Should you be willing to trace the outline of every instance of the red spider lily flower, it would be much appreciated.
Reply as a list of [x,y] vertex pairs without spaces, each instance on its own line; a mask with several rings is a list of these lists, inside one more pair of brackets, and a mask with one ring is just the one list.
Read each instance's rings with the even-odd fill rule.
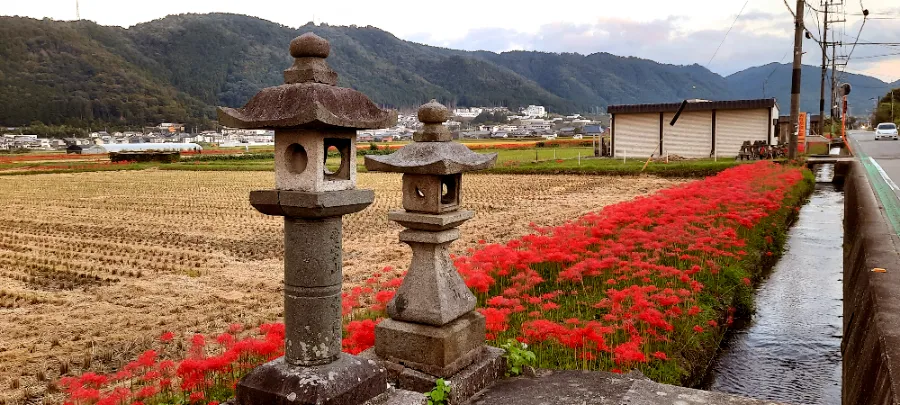
[[714,327],[718,327],[718,325],[717,321],[713,320],[711,320],[707,322],[709,326]]
[[147,350],[141,354],[138,358],[137,362],[140,366],[147,367],[151,367],[155,365],[157,356],[157,352],[153,350]]
[[380,291],[376,293],[375,297],[376,301],[382,304],[387,304],[394,297],[395,293],[395,291]]
[[695,325],[693,328],[694,331],[698,333],[703,333],[705,329],[698,325]]
[[639,343],[631,341],[620,345],[614,349],[614,359],[616,364],[627,364],[645,362],[647,361],[646,357],[639,349]]
[[169,342],[173,340],[175,336],[173,332],[169,332],[167,331],[162,334],[159,339],[163,342]]
[[551,302],[548,302],[541,305],[541,309],[545,311],[553,310],[559,308],[559,305],[555,303]]
[[143,399],[152,397],[158,393],[158,390],[153,386],[146,386],[142,388],[134,395],[138,398]]
[[205,396],[204,392],[197,391],[190,394],[189,398],[189,402],[193,403],[202,401],[205,397]]
[[367,319],[362,321],[352,321],[347,324],[347,336],[342,341],[342,346],[344,351],[351,354],[357,354],[368,349],[374,345],[375,341],[375,328],[380,321]]
[[741,280],[744,285],[749,286],[751,285],[751,280],[748,278],[744,278]]
[[666,353],[659,351],[653,353],[653,356],[658,359],[663,361],[668,360]]
[[382,284],[382,288],[399,288],[403,282],[403,278],[399,277],[398,277],[387,281]]
[[223,346],[228,347],[229,347],[234,344],[235,338],[234,340],[234,336],[228,333],[224,333],[219,335],[216,337],[217,344],[218,343]]

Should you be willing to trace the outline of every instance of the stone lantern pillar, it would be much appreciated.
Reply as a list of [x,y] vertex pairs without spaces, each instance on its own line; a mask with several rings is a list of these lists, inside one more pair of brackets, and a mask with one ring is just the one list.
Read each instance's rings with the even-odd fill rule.
[[[396,112],[380,109],[364,95],[352,89],[336,87],[337,74],[331,70],[325,60],[330,51],[329,42],[311,33],[306,33],[290,42],[290,53],[295,59],[293,66],[284,72],[285,84],[264,89],[240,109],[219,108],[219,122],[226,126],[240,128],[267,128],[275,130],[275,190],[251,191],[250,204],[264,214],[284,217],[284,314],[286,331],[284,356],[257,368],[241,380],[237,388],[236,399],[239,405],[303,404],[361,404],[386,390],[385,370],[374,362],[341,353],[342,216],[365,209],[374,199],[373,190],[356,190],[356,130],[390,127],[396,123]],[[332,146],[342,160],[337,170],[329,170],[325,163]]]
[[389,317],[376,327],[376,340],[373,357],[385,361],[392,373],[391,379],[399,388],[424,392],[432,390],[436,378],[445,378],[453,382],[451,403],[460,403],[502,374],[501,350],[485,346],[485,318],[475,310],[476,298],[466,286],[450,258],[449,245],[461,236],[457,227],[474,216],[474,212],[461,209],[461,185],[463,172],[486,169],[496,164],[497,154],[476,154],[462,144],[452,142],[449,130],[441,124],[451,117],[446,107],[433,100],[419,108],[418,117],[425,129],[414,134],[414,142],[387,156],[365,156],[365,165],[369,171],[402,172],[402,202],[404,210],[390,211],[389,218],[407,228],[399,234],[400,240],[412,247],[413,257],[409,270],[396,294],[387,307]]

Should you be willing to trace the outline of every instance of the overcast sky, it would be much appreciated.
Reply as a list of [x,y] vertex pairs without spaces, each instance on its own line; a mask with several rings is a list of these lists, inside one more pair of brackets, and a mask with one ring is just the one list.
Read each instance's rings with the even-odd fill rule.
[[[128,26],[179,13],[229,12],[250,15],[294,27],[313,21],[335,25],[371,25],[388,31],[401,38],[431,45],[470,50],[504,51],[517,49],[588,54],[598,52],[652,59],[663,63],[686,64],[697,63],[723,75],[772,62],[791,62],[793,22],[783,0],[749,0],[745,10],[714,59],[710,60],[746,0],[591,0],[518,1],[462,0],[435,2],[405,0],[389,1],[358,0],[298,1],[268,0],[157,0],[150,1],[79,0],[81,17],[106,25]],[[889,82],[900,78],[900,47],[862,45],[856,48],[847,71],[872,75]],[[859,38],[865,42],[900,42],[900,3],[896,0],[862,0],[874,17],[895,17],[891,19],[869,19]],[[0,0],[0,14],[71,20],[75,18],[75,0]],[[848,53],[861,24],[861,3],[847,0],[846,23],[838,24],[838,38],[849,44],[841,54]],[[804,63],[815,65],[822,63],[817,43],[806,41]],[[809,12],[805,21],[818,38],[816,13]],[[820,0],[809,0],[817,8]],[[793,9],[797,1],[788,0]]]

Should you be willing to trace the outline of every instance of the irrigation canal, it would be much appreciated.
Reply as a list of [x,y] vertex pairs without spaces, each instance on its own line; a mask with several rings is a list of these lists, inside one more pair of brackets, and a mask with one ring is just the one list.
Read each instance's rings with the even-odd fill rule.
[[797,222],[790,228],[784,254],[769,276],[758,288],[756,294],[756,313],[747,326],[731,334],[723,345],[723,349],[712,368],[706,389],[760,399],[797,404],[841,404],[841,374],[843,226],[843,190],[831,182],[833,165],[823,165],[816,168],[817,184],[809,202],[801,208]]

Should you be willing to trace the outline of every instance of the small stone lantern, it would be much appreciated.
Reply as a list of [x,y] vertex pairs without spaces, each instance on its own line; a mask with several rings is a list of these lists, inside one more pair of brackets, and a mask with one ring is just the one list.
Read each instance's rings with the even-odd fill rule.
[[[266,128],[275,130],[275,190],[251,191],[250,204],[264,214],[284,217],[285,276],[284,280],[285,356],[255,369],[238,383],[236,394],[237,405],[306,404],[361,404],[386,390],[385,370],[375,362],[341,353],[342,216],[362,210],[373,202],[373,190],[356,190],[356,130],[390,127],[396,123],[397,112],[380,109],[363,94],[351,89],[336,87],[337,74],[331,70],[325,60],[330,51],[329,42],[311,33],[306,33],[290,42],[290,53],[295,59],[293,66],[284,72],[285,84],[264,89],[256,95],[241,109],[219,108],[219,122],[225,126],[251,129]],[[334,147],[342,162],[334,171],[327,168],[328,149]]]
[[419,108],[418,117],[425,129],[414,134],[414,142],[387,156],[365,156],[365,165],[369,171],[403,172],[402,200],[404,211],[390,211],[389,218],[407,228],[399,234],[400,240],[412,247],[413,257],[409,270],[396,294],[387,307],[389,317],[376,327],[376,339],[374,357],[386,362],[392,373],[391,380],[402,389],[426,392],[432,389],[436,378],[445,378],[454,382],[451,403],[460,403],[502,374],[501,350],[485,346],[485,318],[475,310],[476,298],[467,287],[451,261],[449,247],[461,235],[457,227],[474,216],[474,212],[460,209],[462,172],[487,169],[495,164],[498,154],[477,154],[461,144],[452,142],[450,131],[442,124],[451,117],[446,107],[433,100]]

